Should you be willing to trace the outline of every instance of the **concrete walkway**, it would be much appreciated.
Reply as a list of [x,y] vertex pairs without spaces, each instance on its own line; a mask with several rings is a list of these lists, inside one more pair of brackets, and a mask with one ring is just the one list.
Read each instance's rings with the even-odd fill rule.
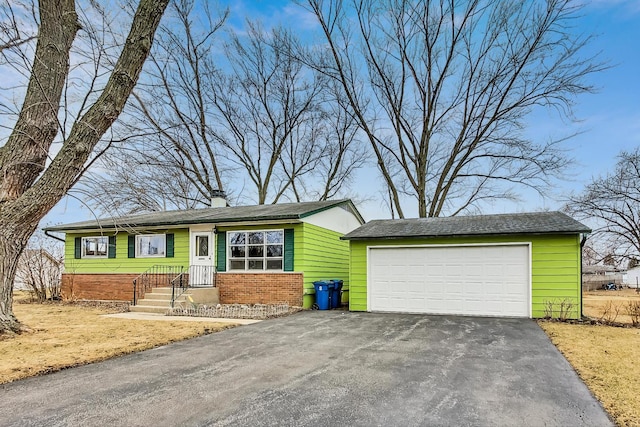
[[247,325],[261,322],[261,320],[247,319],[212,318],[208,317],[173,316],[167,316],[163,314],[136,312],[124,312],[126,313],[109,314],[101,315],[104,317],[118,318],[123,319],[161,321],[176,321],[195,322],[230,323],[243,325]]
[[607,414],[538,325],[533,320],[314,311],[307,311],[160,347],[131,355],[0,386],[0,426],[409,426],[612,426]]

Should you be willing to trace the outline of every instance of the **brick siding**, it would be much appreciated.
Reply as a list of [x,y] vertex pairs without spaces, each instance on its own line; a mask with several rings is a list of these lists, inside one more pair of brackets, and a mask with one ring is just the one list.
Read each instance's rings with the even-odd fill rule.
[[[292,306],[302,306],[303,290],[303,273],[217,273],[216,278],[216,285],[219,289],[220,303],[225,304],[239,303],[244,304],[260,304],[287,303]],[[67,299],[110,300],[133,301],[133,281],[139,274],[63,274],[61,288],[62,298]]]
[[303,273],[217,273],[216,278],[216,285],[219,289],[220,303],[225,304],[239,303],[244,304],[269,304],[285,302],[292,306],[302,306],[303,290]]
[[62,274],[61,293],[64,299],[110,300],[129,301],[133,301],[133,281],[139,274]]

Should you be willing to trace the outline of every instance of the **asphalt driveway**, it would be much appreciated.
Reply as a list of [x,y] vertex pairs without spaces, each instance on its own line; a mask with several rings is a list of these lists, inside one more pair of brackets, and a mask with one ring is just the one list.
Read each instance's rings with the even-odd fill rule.
[[534,321],[529,320],[315,311],[258,323],[104,362],[0,386],[0,425],[66,425],[70,426],[97,425],[124,426],[199,425],[294,426],[317,425],[407,426],[418,425],[519,425],[547,426],[612,425],[605,412]]

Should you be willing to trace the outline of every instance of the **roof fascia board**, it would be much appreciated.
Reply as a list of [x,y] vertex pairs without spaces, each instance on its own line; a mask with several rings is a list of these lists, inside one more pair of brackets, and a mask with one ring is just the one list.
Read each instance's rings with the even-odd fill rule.
[[142,231],[153,231],[182,229],[189,228],[190,225],[205,225],[209,224],[213,227],[238,226],[244,226],[292,224],[300,223],[301,221],[297,219],[280,219],[278,220],[239,221],[231,221],[220,222],[204,221],[200,222],[194,221],[181,224],[138,226],[140,225],[129,226],[118,225],[113,227],[91,228],[80,228],[74,229],[56,230],[56,232],[77,234],[84,233],[100,233],[104,234],[122,232],[127,232],[136,233]]
[[471,234],[450,234],[428,235],[418,235],[396,236],[377,236],[379,237],[372,236],[354,237],[342,236],[340,240],[388,240],[411,239],[440,238],[459,238],[494,236],[526,236],[535,235],[539,236],[544,235],[569,235],[586,233],[583,231],[558,231],[556,232],[530,232],[522,233],[524,232],[510,233],[493,233]]

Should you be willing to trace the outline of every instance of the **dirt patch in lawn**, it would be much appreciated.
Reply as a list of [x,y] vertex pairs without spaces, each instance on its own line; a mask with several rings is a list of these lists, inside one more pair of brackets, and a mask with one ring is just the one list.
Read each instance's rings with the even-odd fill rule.
[[0,338],[0,384],[19,379],[98,361],[125,354],[135,352],[186,339],[208,334],[236,326],[234,324],[187,322],[182,321],[162,322],[109,318],[100,316],[115,310],[77,305],[47,303],[43,304],[14,304],[14,312],[20,321],[31,329],[31,332]]
[[539,324],[575,369],[589,388],[619,425],[624,426],[640,426],[640,400],[637,395],[640,388],[640,370],[637,365],[640,358],[640,328],[619,328],[601,325],[583,325],[541,321]]
[[583,314],[594,319],[602,319],[627,324],[632,324],[632,319],[627,312],[628,303],[640,303],[640,293],[637,293],[635,289],[622,289],[624,290],[608,291],[602,290],[583,292]]

